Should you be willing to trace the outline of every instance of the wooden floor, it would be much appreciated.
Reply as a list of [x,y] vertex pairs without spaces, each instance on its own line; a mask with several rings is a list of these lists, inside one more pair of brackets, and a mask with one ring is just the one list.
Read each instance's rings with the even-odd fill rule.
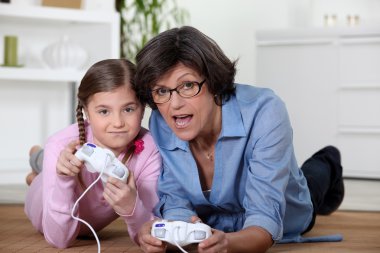
[[[318,216],[316,226],[307,236],[314,236],[341,233],[345,239],[341,242],[327,243],[316,243],[288,244],[276,245],[270,249],[269,253],[280,252],[311,252],[320,253],[332,252],[336,253],[345,252],[358,252],[365,253],[367,252],[380,253],[380,212],[346,212],[340,211],[328,216]],[[24,214],[22,205],[11,205],[0,205],[0,252],[88,252],[97,252],[96,240],[77,240],[73,246],[64,250],[53,248],[46,243],[43,236],[35,231]],[[141,252],[137,246],[132,243],[121,220],[117,220],[102,231],[98,233],[102,248],[102,252],[129,252],[127,253]]]

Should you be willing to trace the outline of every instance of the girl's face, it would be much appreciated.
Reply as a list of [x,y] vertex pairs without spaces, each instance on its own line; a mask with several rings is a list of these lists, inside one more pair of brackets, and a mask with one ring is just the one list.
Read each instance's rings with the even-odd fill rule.
[[126,149],[127,145],[132,142],[139,132],[141,128],[141,122],[143,117],[144,109],[136,97],[135,93],[128,85],[124,85],[112,91],[106,92],[100,92],[93,95],[89,98],[87,106],[85,110],[87,118],[93,133],[94,143],[98,145],[112,150],[115,154],[117,156]]
[[[157,108],[169,126],[179,139],[189,141],[199,137],[207,137],[215,129],[220,129],[221,123],[221,107],[215,104],[213,95],[208,91],[207,82],[202,87],[200,91],[196,96],[189,98],[182,98],[176,91],[172,91],[171,99],[167,102],[162,104],[157,104]],[[193,81],[201,82],[204,78],[191,68],[187,67],[181,63],[180,63],[163,76],[152,89],[165,88],[174,89],[179,85],[186,82]]]

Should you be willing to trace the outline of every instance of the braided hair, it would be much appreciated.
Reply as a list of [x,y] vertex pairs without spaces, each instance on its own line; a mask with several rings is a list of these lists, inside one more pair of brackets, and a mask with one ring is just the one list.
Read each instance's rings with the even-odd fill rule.
[[79,137],[80,145],[83,145],[86,141],[86,140],[85,121],[83,115],[83,111],[84,107],[82,105],[80,101],[78,101],[78,104],[76,110],[76,118],[78,123]]

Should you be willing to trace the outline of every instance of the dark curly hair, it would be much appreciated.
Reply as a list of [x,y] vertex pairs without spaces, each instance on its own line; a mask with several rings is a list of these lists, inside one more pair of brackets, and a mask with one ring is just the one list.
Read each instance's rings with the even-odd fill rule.
[[135,90],[140,100],[147,104],[153,109],[158,109],[153,101],[151,95],[151,89],[164,74],[180,63],[196,71],[206,79],[206,84],[209,90],[214,95],[216,104],[221,105],[223,100],[228,100],[235,91],[234,79],[236,72],[236,61],[231,62],[226,56],[216,42],[195,28],[188,26],[178,28],[174,28],[161,33],[149,41],[136,56],[136,63],[137,67],[136,76],[136,85]]

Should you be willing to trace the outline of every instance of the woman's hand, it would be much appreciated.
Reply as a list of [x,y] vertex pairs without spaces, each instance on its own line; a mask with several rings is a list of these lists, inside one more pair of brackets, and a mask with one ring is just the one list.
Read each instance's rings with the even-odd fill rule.
[[[223,253],[227,252],[228,242],[226,235],[223,231],[220,231],[215,229],[211,229],[212,233],[212,235],[208,238],[201,242],[198,246],[198,252],[203,253],[208,253],[219,252]],[[191,218],[191,222],[194,223],[202,222],[200,218],[196,216],[192,216]]]
[[198,252],[201,253],[211,253],[215,252],[226,253],[227,251],[228,245],[228,241],[226,235],[223,231],[212,229],[212,234],[210,237],[199,243],[198,248]]
[[128,177],[127,184],[118,179],[113,177],[109,177],[105,186],[103,194],[104,199],[112,206],[116,213],[120,215],[131,215],[134,209],[137,195],[135,181],[133,172],[130,171]]
[[165,252],[166,250],[166,243],[165,243],[151,235],[151,229],[153,222],[154,224],[154,219],[153,221],[149,221],[144,224],[140,229],[138,233],[138,240],[140,247],[144,252],[153,253],[158,253]]
[[71,176],[75,176],[80,172],[82,165],[83,167],[83,162],[78,159],[74,154],[75,153],[77,149],[75,148],[80,144],[78,139],[74,141],[71,141],[60,153],[57,163],[56,168],[57,174],[62,175]]

